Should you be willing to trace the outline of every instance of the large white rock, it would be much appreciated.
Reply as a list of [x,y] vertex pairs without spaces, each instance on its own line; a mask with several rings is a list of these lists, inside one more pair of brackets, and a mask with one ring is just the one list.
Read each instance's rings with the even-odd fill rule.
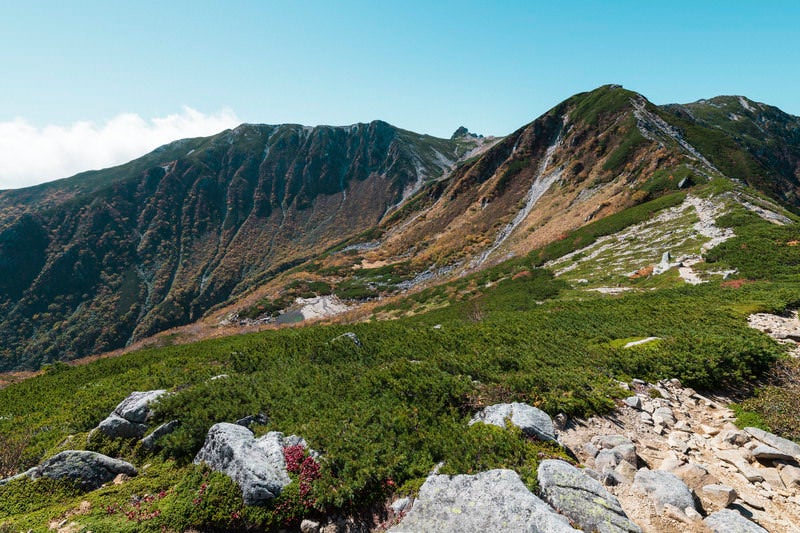
[[195,465],[204,462],[214,470],[228,475],[242,490],[245,505],[259,505],[279,495],[283,488],[291,482],[287,472],[283,450],[284,446],[283,433],[271,432],[256,440],[252,432],[245,427],[236,424],[218,423],[209,430],[204,445],[194,459]]
[[578,530],[573,529],[566,518],[556,513],[550,506],[530,492],[515,472],[511,470],[492,470],[473,475],[430,475],[422,486],[412,508],[402,522],[389,530],[393,533],[446,532],[474,533],[505,532],[552,533],[573,533]]
[[552,419],[544,411],[524,403],[509,403],[490,405],[474,415],[469,424],[470,425],[480,422],[506,428],[506,419],[510,419],[511,423],[521,429],[526,435],[533,436],[545,441],[556,441]]

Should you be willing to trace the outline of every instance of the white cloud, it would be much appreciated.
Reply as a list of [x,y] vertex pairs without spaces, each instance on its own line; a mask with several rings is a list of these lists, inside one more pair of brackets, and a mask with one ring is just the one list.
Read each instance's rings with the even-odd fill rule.
[[73,175],[81,171],[104,168],[124,163],[169,142],[182,138],[211,135],[235,126],[241,122],[232,110],[225,108],[216,113],[207,115],[189,107],[184,107],[181,112],[163,117],[146,120],[133,113],[120,114],[102,124],[86,121],[76,122],[69,126],[50,125],[40,128],[33,126],[24,117],[0,123],[0,189],[18,188]]

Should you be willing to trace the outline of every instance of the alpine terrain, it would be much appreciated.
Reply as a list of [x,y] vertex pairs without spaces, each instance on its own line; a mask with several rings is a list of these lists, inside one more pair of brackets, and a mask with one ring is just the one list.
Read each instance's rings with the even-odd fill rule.
[[460,127],[449,140],[416,134],[380,121],[343,127],[245,124],[211,137],[179,140],[119,167],[89,172],[35,187],[0,192],[0,398],[0,531],[416,531],[787,532],[800,530],[800,321],[800,118],[738,95],[660,106],[615,84],[571,97],[504,138],[484,137]]

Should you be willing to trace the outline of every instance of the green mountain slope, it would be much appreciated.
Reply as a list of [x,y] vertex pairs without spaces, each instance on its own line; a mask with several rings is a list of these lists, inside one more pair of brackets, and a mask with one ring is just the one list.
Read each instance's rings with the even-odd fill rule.
[[[470,473],[498,467],[514,468],[532,487],[539,460],[564,454],[557,447],[527,439],[517,432],[466,423],[477,409],[499,401],[527,401],[551,413],[575,416],[607,412],[625,392],[617,380],[677,378],[699,390],[744,386],[761,376],[782,353],[780,345],[747,325],[747,315],[757,311],[781,312],[800,303],[800,247],[786,244],[796,237],[796,221],[777,226],[733,200],[714,222],[737,235],[706,253],[706,260],[736,270],[751,282],[733,285],[718,278],[692,287],[665,272],[659,275],[667,284],[636,286],[621,297],[581,290],[537,267],[545,257],[563,257],[601,235],[613,237],[674,208],[664,197],[598,220],[553,245],[384,305],[379,313],[394,313],[398,320],[284,329],[165,348],[144,350],[79,366],[53,365],[43,375],[0,390],[0,434],[7,446],[25,442],[10,474],[66,448],[87,448],[126,458],[141,468],[137,477],[85,494],[66,483],[19,480],[0,487],[0,521],[15,529],[38,528],[67,516],[83,528],[107,531],[180,531],[188,529],[271,530],[297,526],[301,518],[356,514],[379,508],[390,495],[413,493],[433,466],[443,461],[442,473]],[[320,476],[304,496],[289,490],[264,507],[243,507],[240,492],[227,477],[190,464],[212,423],[264,412],[269,421],[254,428],[258,435],[271,431],[302,435],[312,448],[322,452]],[[88,434],[130,391],[166,388],[173,393],[158,406],[152,424],[179,419],[180,429],[162,439],[162,452],[147,452],[134,440],[111,440]],[[694,188],[692,196],[710,201],[730,197],[715,183]],[[783,250],[755,263],[748,251],[777,246]],[[624,349],[627,340],[655,336],[661,341]],[[342,334],[355,333],[358,345]],[[664,234],[675,229],[662,224]]]

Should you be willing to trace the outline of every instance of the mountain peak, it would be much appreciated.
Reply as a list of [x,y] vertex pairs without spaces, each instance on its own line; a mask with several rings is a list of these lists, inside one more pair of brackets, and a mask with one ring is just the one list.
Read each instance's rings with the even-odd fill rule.
[[465,126],[461,126],[456,129],[454,133],[451,135],[450,140],[455,140],[466,137],[469,137],[477,139],[479,138],[483,138],[483,136],[469,131]]

